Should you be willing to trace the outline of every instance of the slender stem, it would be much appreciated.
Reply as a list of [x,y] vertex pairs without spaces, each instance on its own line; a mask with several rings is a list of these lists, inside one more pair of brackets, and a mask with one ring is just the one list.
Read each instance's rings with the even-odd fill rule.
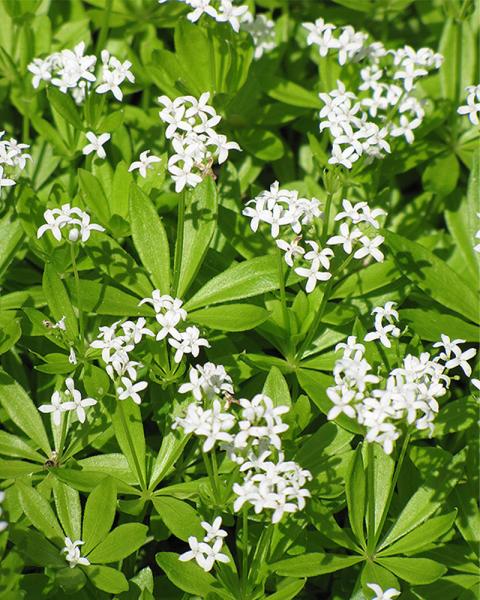
[[186,194],[186,190],[184,189],[180,196],[178,208],[177,229],[177,234],[175,247],[174,266],[174,273],[172,286],[174,295],[175,293],[176,295],[179,281],[181,262],[183,247],[185,212]]
[[333,194],[329,191],[327,195],[324,214],[324,219],[322,232],[321,239],[321,246],[323,247],[326,241],[328,235],[328,231],[330,216],[332,201]]
[[283,265],[283,258],[281,250],[277,246],[278,268],[278,273],[280,293],[282,308],[284,327],[287,337],[287,342],[286,347],[290,349],[291,341],[291,334],[287,303]]
[[375,548],[375,483],[374,460],[375,460],[373,443],[367,443],[367,454],[368,458],[367,471],[368,501],[368,512],[367,535],[367,550],[369,555],[371,555]]
[[70,417],[69,412],[66,412],[63,416],[62,422],[62,426],[59,444],[57,450],[57,460],[59,463],[63,453],[64,445],[69,423]]
[[396,465],[395,470],[393,477],[392,483],[382,515],[375,537],[374,547],[376,547],[388,514],[393,495],[399,476],[405,456],[409,441],[410,441],[410,432],[407,432],[404,438],[400,454]]
[[308,334],[303,343],[299,351],[298,356],[301,359],[305,351],[310,345],[316,334],[322,319],[328,299],[329,298],[334,278],[333,279],[333,275],[328,281],[326,285],[322,299],[318,310]]
[[104,48],[106,40],[108,35],[109,27],[110,16],[113,2],[113,0],[105,0],[105,6],[104,19],[101,28],[96,47],[96,54],[98,55],[100,51]]
[[71,257],[76,289],[79,329],[80,342],[82,346],[82,352],[83,350],[84,338],[83,315],[81,298],[80,285],[79,273],[78,272],[75,253],[75,248],[73,243],[71,243],[70,246]]
[[213,471],[212,465],[209,458],[208,453],[202,451],[205,466],[207,471],[208,476],[214,497],[215,502],[218,503],[218,493],[216,480]]
[[248,509],[244,504],[242,511],[242,519],[243,523],[242,532],[242,567],[241,571],[242,591],[242,597],[247,598],[248,570]]
[[218,502],[219,494],[221,489],[220,485],[218,465],[215,449],[212,449],[211,457],[211,461],[213,474],[213,479],[216,491],[215,495]]
[[123,401],[117,399],[117,407],[120,415],[120,419],[126,436],[128,445],[134,461],[138,479],[141,486],[142,490],[146,490],[147,486],[140,464],[130,432],[126,419],[123,406]]

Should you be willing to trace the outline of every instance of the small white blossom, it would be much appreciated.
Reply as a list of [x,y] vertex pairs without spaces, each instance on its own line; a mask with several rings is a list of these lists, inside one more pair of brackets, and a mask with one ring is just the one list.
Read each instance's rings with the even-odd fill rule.
[[78,564],[86,566],[90,565],[89,561],[86,557],[82,557],[81,555],[79,546],[83,545],[85,543],[80,540],[72,541],[69,537],[65,537],[64,542],[65,546],[62,550],[66,555],[66,559],[69,564],[70,568],[74,568]]
[[145,178],[148,170],[152,164],[160,162],[161,160],[160,158],[154,155],[149,155],[150,150],[146,150],[140,154],[139,160],[132,162],[128,170],[130,172],[138,168],[141,177]]
[[384,591],[378,584],[372,583],[366,583],[367,587],[373,591],[375,595],[371,600],[391,600],[399,595],[400,595],[400,591],[393,588],[389,588]]
[[110,140],[111,136],[109,133],[104,133],[97,136],[91,131],[90,131],[85,134],[87,138],[90,143],[84,146],[82,151],[84,155],[88,155],[94,151],[98,157],[102,159],[106,159],[106,153],[103,146],[106,142]]

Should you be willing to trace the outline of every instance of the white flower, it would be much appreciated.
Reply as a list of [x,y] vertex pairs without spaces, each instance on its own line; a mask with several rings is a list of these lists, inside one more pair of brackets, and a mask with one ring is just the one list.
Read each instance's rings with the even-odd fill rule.
[[204,557],[202,568],[207,572],[211,570],[216,562],[228,563],[230,561],[229,557],[225,554],[220,552],[223,544],[223,540],[221,538],[217,538],[213,544],[213,546],[206,545],[202,546]]
[[58,241],[62,241],[62,229],[68,228],[68,238],[73,244],[80,238],[83,243],[89,239],[91,231],[106,231],[103,227],[97,224],[90,223],[90,216],[77,207],[70,207],[70,204],[65,204],[59,209],[47,209],[44,213],[45,224],[39,227],[37,234],[38,239],[47,231],[51,231],[54,238]]
[[470,365],[469,365],[467,361],[474,357],[477,353],[476,349],[472,348],[468,349],[462,352],[459,347],[454,348],[454,352],[455,356],[446,362],[445,367],[448,369],[452,369],[458,366],[461,368],[467,377],[471,377],[472,369]]
[[218,12],[216,18],[217,22],[228,22],[234,31],[238,33],[240,28],[240,24],[248,12],[248,6],[244,5],[236,6],[232,4],[231,0],[221,0]]
[[468,115],[470,122],[474,125],[479,125],[480,107],[480,84],[475,86],[467,86],[466,91],[468,92],[467,99],[467,104],[459,107],[457,111],[459,115]]
[[245,20],[241,25],[241,29],[249,32],[253,39],[255,48],[254,55],[254,59],[257,60],[261,58],[263,54],[272,50],[276,47],[275,30],[275,23],[271,20],[267,18],[265,14],[257,14],[253,20]]
[[357,228],[353,228],[351,232],[347,223],[342,223],[340,226],[340,235],[336,235],[331,237],[327,240],[327,245],[342,245],[345,253],[351,254],[353,248],[353,244],[356,240],[362,236],[362,232]]
[[291,243],[278,239],[280,240],[276,240],[276,244],[279,248],[285,252],[285,261],[289,267],[293,267],[293,263],[296,256],[302,256],[305,252],[304,248],[298,244],[296,239]]
[[71,347],[70,350],[68,360],[70,364],[76,365],[77,363],[76,353],[75,352],[73,347]]
[[67,389],[65,393],[68,396],[72,398],[72,400],[68,401],[63,404],[63,410],[75,410],[79,421],[83,424],[86,419],[86,415],[85,408],[97,404],[97,400],[90,398],[86,398],[82,399],[81,393],[74,388],[74,382],[72,378],[66,378],[65,383]]
[[126,321],[120,325],[125,334],[125,339],[126,343],[133,342],[134,345],[139,344],[142,339],[145,335],[149,336],[154,337],[154,333],[144,325],[147,323],[145,318],[141,317],[136,322],[130,321]]
[[295,268],[295,272],[302,277],[307,278],[306,291],[307,293],[311,293],[315,288],[318,281],[325,281],[331,278],[331,274],[328,272],[322,272],[319,270],[320,264],[319,266],[318,262],[313,261],[309,268],[299,267]]
[[124,75],[116,70],[112,71],[104,67],[103,70],[103,83],[94,90],[99,94],[103,94],[111,91],[114,96],[118,101],[122,101],[123,97],[123,93],[120,88],[120,84],[124,81],[125,77]]
[[216,365],[209,362],[202,365],[196,365],[196,368],[190,369],[189,376],[190,382],[182,384],[179,389],[179,393],[186,393],[191,392],[196,400],[201,401],[204,394],[207,398],[212,398],[219,395],[223,392],[233,394],[233,390],[232,381],[222,365]]
[[351,406],[351,402],[355,399],[356,394],[355,390],[351,390],[344,386],[338,386],[334,387],[329,387],[326,391],[327,395],[334,405],[334,407],[330,409],[327,415],[327,420],[333,420],[336,418],[342,413],[346,414],[350,418],[354,419],[356,415],[355,409]]
[[203,541],[207,543],[214,541],[218,538],[223,538],[227,536],[227,532],[221,529],[222,522],[222,518],[219,516],[215,518],[215,519],[211,525],[203,520],[200,525],[205,529],[206,533]]
[[124,387],[119,386],[117,389],[118,399],[123,400],[130,398],[137,404],[140,405],[142,400],[138,392],[144,390],[148,385],[147,381],[142,381],[134,383],[127,377],[121,377],[121,381]]
[[56,323],[52,325],[52,328],[55,329],[59,329],[65,331],[66,331],[66,327],[65,323],[66,317],[64,314],[61,319]]
[[38,407],[38,410],[43,413],[53,413],[53,421],[56,426],[59,426],[61,422],[61,414],[67,410],[64,403],[62,405],[62,400],[60,392],[54,391],[52,395],[50,404],[42,405]]
[[391,600],[397,596],[400,595],[400,591],[393,588],[389,588],[384,591],[378,584],[372,583],[366,583],[367,587],[373,591],[375,595],[371,600]]
[[146,150],[140,154],[139,160],[132,162],[128,170],[130,172],[138,168],[141,177],[145,178],[148,170],[153,163],[162,162],[160,158],[154,155],[149,156],[150,150]]
[[87,138],[90,143],[83,147],[82,151],[84,155],[88,155],[94,151],[98,157],[102,159],[106,159],[106,153],[103,146],[112,136],[108,133],[104,133],[97,136],[91,131],[85,133]]
[[200,332],[198,328],[194,326],[187,327],[186,331],[180,334],[180,340],[169,338],[169,342],[176,350],[174,358],[175,362],[180,363],[184,354],[191,354],[195,357],[199,356],[200,346],[211,347],[206,339],[200,337]]
[[78,564],[86,566],[90,565],[89,561],[86,557],[82,557],[81,555],[79,546],[84,544],[84,542],[80,540],[72,541],[69,537],[65,537],[64,542],[65,546],[62,550],[62,552],[66,553],[66,559],[69,563],[70,568],[74,568]]
[[359,241],[362,243],[363,247],[357,250],[354,254],[354,258],[361,259],[367,256],[372,256],[375,260],[379,262],[383,262],[384,258],[383,253],[379,250],[379,246],[383,243],[384,237],[379,235],[372,239],[371,239],[366,236],[362,236]]
[[0,193],[3,186],[4,187],[10,187],[15,185],[16,183],[14,180],[7,177],[4,177],[4,169],[0,164]]

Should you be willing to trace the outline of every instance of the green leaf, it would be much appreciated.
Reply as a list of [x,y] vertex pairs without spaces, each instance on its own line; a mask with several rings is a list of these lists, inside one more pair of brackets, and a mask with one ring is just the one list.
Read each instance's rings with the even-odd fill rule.
[[138,483],[145,483],[146,479],[145,456],[145,438],[141,412],[140,407],[131,400],[123,401],[117,400],[115,410],[111,416],[114,430],[117,441],[123,453],[126,457],[131,470],[136,475]]
[[110,477],[105,477],[93,490],[90,494],[85,505],[82,533],[82,540],[86,543],[82,548],[82,552],[86,554],[96,547],[100,542],[104,540],[110,530],[114,520],[116,511],[117,488],[114,480]]
[[74,540],[81,540],[81,519],[82,515],[79,495],[78,491],[58,480],[53,480],[53,490],[57,514],[64,530],[67,536]]
[[382,550],[417,527],[445,503],[444,502],[463,472],[464,453],[460,452],[452,458],[448,464],[443,464],[442,467],[432,468],[425,480],[409,500],[399,515],[385,538],[377,549]]
[[0,275],[2,275],[13,259],[23,243],[25,235],[21,223],[19,219],[15,217],[13,211],[8,211],[0,220]]
[[447,264],[421,245],[389,231],[385,231],[386,240],[395,257],[396,262],[404,275],[430,296],[443,305],[477,323],[479,322],[479,314],[478,303],[476,295],[468,285]]
[[[375,531],[376,533],[385,507],[392,483],[393,474],[395,465],[395,461],[388,455],[384,452],[381,445],[373,443],[370,452],[373,452],[374,484],[374,503],[375,525]],[[367,446],[364,451],[364,459],[367,452]]]
[[264,385],[262,392],[271,398],[274,406],[284,406],[291,407],[292,402],[287,382],[281,371],[277,367],[273,366],[270,370]]
[[402,558],[396,557],[394,558],[381,558],[375,559],[379,564],[387,568],[400,578],[410,583],[418,585],[432,583],[438,579],[447,571],[446,567],[435,561],[423,558]]
[[283,576],[306,577],[313,577],[341,570],[356,564],[365,559],[361,556],[353,556],[329,554],[320,553],[309,553],[279,561],[270,565],[269,569],[273,572]]
[[413,554],[421,552],[427,546],[448,532],[452,527],[458,512],[455,510],[447,514],[432,518],[401,538],[386,549],[380,552],[377,556],[388,556],[402,554]]
[[215,579],[210,573],[206,572],[193,562],[183,562],[178,559],[179,554],[168,552],[161,552],[156,554],[155,558],[158,564],[165,573],[170,581],[180,589],[190,594],[197,595],[204,598],[209,594],[215,592]]
[[201,520],[195,509],[189,503],[167,496],[153,498],[153,505],[165,524],[172,533],[181,540],[186,541],[192,535],[198,538],[204,538],[205,532],[201,525]]
[[217,329],[221,331],[244,331],[253,329],[268,319],[270,315],[269,311],[256,305],[236,303],[200,309],[189,313],[188,316],[189,321],[213,329]]
[[251,127],[247,129],[237,130],[235,137],[241,148],[261,160],[266,161],[272,161],[279,160],[283,156],[285,151],[283,142],[280,136],[269,130]]
[[176,293],[178,297],[183,298],[198,272],[202,264],[216,228],[217,208],[217,196],[216,187],[211,177],[206,177],[193,191],[187,194],[185,199],[186,203],[182,253],[179,278]]
[[278,77],[268,77],[267,82],[266,93],[272,98],[282,103],[294,106],[315,109],[320,109],[323,105],[317,94],[310,91],[293,82],[282,79]]
[[46,263],[42,281],[43,290],[49,309],[57,322],[64,316],[66,317],[65,321],[66,329],[65,333],[70,340],[74,340],[78,335],[78,322],[70,299],[64,284],[52,263]]
[[299,592],[302,590],[306,583],[306,579],[287,579],[280,582],[276,592],[268,596],[268,600],[289,600],[298,596]]
[[[117,288],[95,281],[84,279],[80,281],[80,292],[83,310],[101,315],[107,315],[125,317],[143,316],[150,317],[154,314],[152,309],[146,305],[138,306],[139,301],[138,297],[133,296]],[[76,287],[74,281],[67,281],[67,286],[70,294],[76,302]]]
[[34,116],[32,119],[32,124],[36,131],[44,138],[50,142],[55,149],[57,154],[63,157],[71,157],[73,150],[72,151],[68,148],[55,128],[47,121],[38,116]]
[[40,415],[36,407],[25,391],[21,386],[2,370],[0,370],[0,402],[8,416],[37,446],[43,450],[48,458],[51,452],[50,444]]
[[405,321],[411,328],[421,339],[429,341],[437,341],[441,339],[441,334],[447,335],[453,339],[458,337],[470,342],[477,342],[479,338],[480,332],[478,327],[466,322],[461,318],[445,313],[441,313],[435,310],[413,308],[409,309],[400,309],[400,321]]
[[45,535],[49,539],[54,540],[58,544],[63,542],[64,536],[62,529],[49,503],[37,490],[17,481],[17,485],[21,505],[24,512],[35,528]]
[[366,509],[366,479],[362,456],[362,446],[358,445],[349,465],[346,475],[345,484],[345,492],[347,501],[349,521],[353,532],[356,538],[363,547],[365,544],[365,539],[363,523]]
[[88,556],[91,563],[113,563],[122,560],[137,550],[146,543],[147,537],[148,527],[142,524],[136,523],[127,523],[119,526],[112,530],[107,536]]
[[458,180],[460,172],[460,168],[458,160],[453,153],[435,157],[429,162],[422,175],[422,182],[425,191],[430,191],[440,196],[446,196],[455,190]]
[[61,554],[58,547],[46,540],[44,536],[31,528],[27,530],[23,530],[19,528],[11,528],[9,531],[9,540],[14,543],[21,554],[28,557],[29,563],[37,566],[62,568],[67,564],[64,555]]
[[85,568],[84,570],[87,576],[93,584],[93,585],[99,589],[109,593],[116,594],[128,591],[129,587],[128,581],[123,574],[119,571],[110,567],[93,565]]
[[46,458],[31,448],[27,443],[17,436],[16,436],[5,431],[0,431],[0,454],[2,455],[31,460],[35,462],[44,463]]
[[43,465],[35,464],[29,462],[18,460],[4,460],[0,459],[0,479],[15,479],[27,475],[31,475],[44,469]]
[[20,325],[16,317],[18,315],[13,311],[0,311],[0,354],[3,354],[12,348],[17,342],[21,336],[22,333]]
[[95,216],[99,223],[105,227],[107,227],[110,218],[108,202],[103,189],[98,179],[91,173],[83,169],[79,168],[78,173],[79,180],[82,197],[89,209],[92,216]]
[[262,256],[234,264],[226,270],[214,277],[208,282],[185,304],[188,311],[208,305],[247,298],[278,289],[278,272],[276,263],[271,256]]
[[160,449],[153,465],[150,480],[150,489],[154,489],[165,477],[169,472],[182,453],[183,449],[189,438],[187,435],[180,436],[177,429],[176,431],[171,430],[163,437]]
[[168,240],[162,220],[148,197],[133,183],[130,188],[129,211],[129,216],[134,244],[142,263],[149,273],[152,280],[162,294],[170,293],[170,254]]
[[135,293],[142,298],[150,296],[152,292],[152,286],[148,278],[135,261],[120,245],[108,236],[102,233],[98,233],[95,240],[88,243],[85,247],[87,254],[91,257],[93,262],[98,268],[109,276],[114,282]]
[[80,131],[84,128],[79,113],[79,111],[74,102],[69,94],[63,93],[54,87],[52,86],[47,89],[47,97],[51,107],[57,111],[62,117],[76,129]]

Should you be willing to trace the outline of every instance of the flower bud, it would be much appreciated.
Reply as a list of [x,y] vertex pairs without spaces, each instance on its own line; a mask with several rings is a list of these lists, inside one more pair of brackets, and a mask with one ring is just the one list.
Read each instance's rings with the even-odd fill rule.
[[77,229],[75,228],[70,230],[68,235],[69,241],[74,243],[78,241],[80,233],[81,232]]

